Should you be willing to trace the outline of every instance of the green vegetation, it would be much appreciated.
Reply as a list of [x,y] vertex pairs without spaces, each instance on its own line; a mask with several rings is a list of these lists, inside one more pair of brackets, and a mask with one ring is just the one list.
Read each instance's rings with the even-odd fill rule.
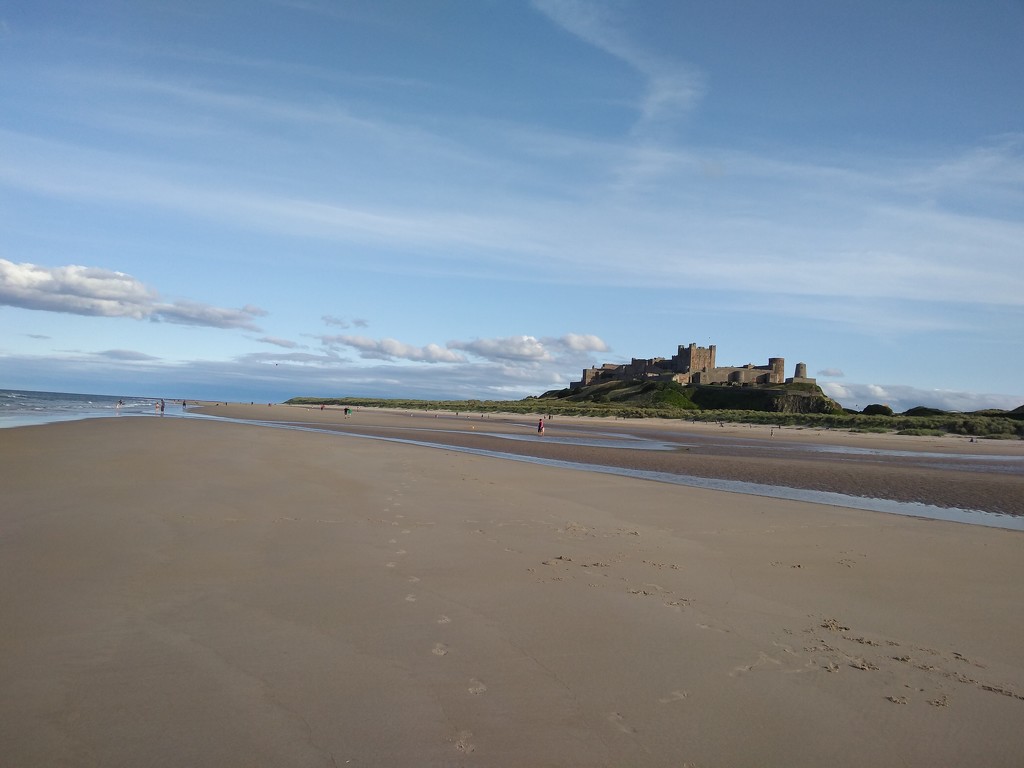
[[912,408],[903,413],[904,416],[941,416],[945,414],[945,412],[939,409],[925,407],[923,406],[917,406],[919,407]]
[[548,392],[540,396],[546,407],[568,403],[578,404],[609,405],[618,404],[638,408],[675,409],[681,411],[714,411],[729,410],[792,413],[842,413],[839,405],[825,396],[815,384],[796,384],[769,386],[683,385],[669,381],[634,380],[630,381],[609,381],[582,387]]
[[893,410],[888,405],[876,404],[870,404],[863,409],[862,414],[870,416],[893,416],[894,414]]
[[[410,410],[429,410],[468,413],[507,413],[628,418],[660,418],[707,422],[725,422],[844,430],[864,432],[892,432],[905,435],[936,435],[955,434],[990,439],[1024,439],[1024,406],[1011,411],[988,410],[971,413],[948,412],[935,409],[915,408],[902,414],[872,415],[844,410],[811,385],[812,390],[794,391],[785,388],[709,387],[684,387],[673,382],[608,382],[578,390],[558,390],[517,401],[462,400],[438,401],[364,398],[292,398],[287,404],[320,406],[377,407]],[[820,408],[813,411],[799,409]]]

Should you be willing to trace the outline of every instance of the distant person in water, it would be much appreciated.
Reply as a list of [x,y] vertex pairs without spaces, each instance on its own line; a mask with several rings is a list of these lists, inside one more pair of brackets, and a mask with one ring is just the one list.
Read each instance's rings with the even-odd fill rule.
[[165,407],[165,402],[162,398],[159,403],[159,411],[161,415],[164,413]]

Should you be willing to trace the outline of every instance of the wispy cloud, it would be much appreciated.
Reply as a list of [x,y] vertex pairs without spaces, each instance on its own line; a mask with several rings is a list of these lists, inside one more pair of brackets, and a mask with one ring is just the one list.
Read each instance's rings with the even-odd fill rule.
[[[388,258],[438,274],[516,275],[529,265],[533,279],[638,286],[693,285],[766,294],[842,297],[879,297],[1024,305],[1024,274],[1019,269],[1024,226],[1015,215],[1022,194],[1010,185],[985,181],[991,160],[976,165],[969,183],[954,183],[939,166],[956,158],[936,158],[885,170],[880,159],[853,159],[847,168],[738,153],[720,153],[722,177],[700,181],[700,164],[689,151],[665,152],[678,157],[676,182],[665,188],[662,199],[631,203],[601,198],[599,191],[580,191],[580,199],[505,196],[501,210],[478,211],[480,198],[467,187],[458,207],[450,201],[433,210],[340,203],[325,198],[285,196],[255,186],[220,188],[179,168],[156,166],[114,153],[79,148],[0,130],[0,146],[6,153],[0,181],[20,190],[100,204],[152,206],[204,220],[212,216],[238,227],[340,243],[400,249]],[[981,215],[931,202],[944,197],[968,198],[975,187],[998,199],[1005,216]],[[1012,142],[992,146],[1005,165],[1024,169],[1021,149]],[[916,196],[927,177],[929,199]],[[409,255],[428,253],[439,257],[427,262]],[[362,261],[362,269],[372,269],[375,261]]]
[[323,315],[322,320],[326,325],[335,326],[347,329],[352,327],[365,328],[369,325],[368,320],[357,318],[349,319],[331,315]]
[[247,305],[239,309],[221,308],[190,301],[176,301],[170,304],[155,305],[150,317],[155,320],[186,325],[193,325],[229,329],[233,328],[251,330],[260,330],[253,322],[253,318],[267,315],[266,311],[252,305]]
[[644,91],[637,107],[639,116],[635,129],[640,135],[677,118],[697,104],[705,90],[705,77],[697,68],[651,51],[634,41],[625,33],[608,4],[591,0],[534,0],[533,5],[555,23],[578,38],[623,62],[644,79]]
[[301,348],[304,346],[296,342],[291,340],[275,337],[266,336],[256,339],[260,343],[268,344],[288,349],[294,349]]
[[0,305],[43,311],[102,317],[117,317],[228,329],[259,330],[252,319],[267,314],[258,307],[248,306],[238,309],[228,309],[185,300],[162,303],[157,292],[128,274],[101,268],[73,265],[57,267],[45,267],[29,263],[18,264],[0,258]]
[[108,350],[95,353],[97,356],[120,361],[154,361],[159,360],[159,358],[143,353],[131,350],[116,349],[114,350]]

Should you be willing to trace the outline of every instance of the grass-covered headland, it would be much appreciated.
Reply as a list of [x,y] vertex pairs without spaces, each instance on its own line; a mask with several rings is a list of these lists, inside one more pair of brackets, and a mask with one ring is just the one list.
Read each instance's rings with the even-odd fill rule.
[[286,404],[319,406],[370,407],[466,413],[510,413],[629,418],[662,418],[704,422],[725,422],[841,429],[853,431],[888,432],[910,435],[939,435],[952,434],[994,439],[1024,439],[1024,405],[1011,411],[991,410],[962,413],[919,407],[896,415],[886,405],[872,404],[859,413],[843,408],[825,396],[816,385],[806,384],[767,388],[714,386],[696,387],[664,382],[608,382],[591,387],[553,391],[516,401],[498,400],[455,400],[443,401],[347,397],[339,398],[294,397]]

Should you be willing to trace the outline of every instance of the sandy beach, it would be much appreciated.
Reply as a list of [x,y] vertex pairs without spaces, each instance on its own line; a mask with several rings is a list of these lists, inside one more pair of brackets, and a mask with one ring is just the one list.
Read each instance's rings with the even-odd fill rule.
[[[820,449],[826,438],[811,431],[650,423],[581,423],[556,417],[540,445],[527,419],[308,410],[265,406],[210,406],[223,417],[318,424],[324,432],[294,431],[212,419],[123,417],[0,430],[0,764],[15,766],[723,766],[1019,766],[1024,760],[1024,599],[1024,532],[697,488],[456,452],[461,447],[768,481],[796,479],[828,491],[949,502],[1011,515],[1021,509],[1020,443],[970,443],[964,439],[828,434],[827,443],[857,449],[847,453]],[[453,445],[451,450],[361,438],[344,431]],[[672,443],[672,450],[645,450],[648,443]]]

